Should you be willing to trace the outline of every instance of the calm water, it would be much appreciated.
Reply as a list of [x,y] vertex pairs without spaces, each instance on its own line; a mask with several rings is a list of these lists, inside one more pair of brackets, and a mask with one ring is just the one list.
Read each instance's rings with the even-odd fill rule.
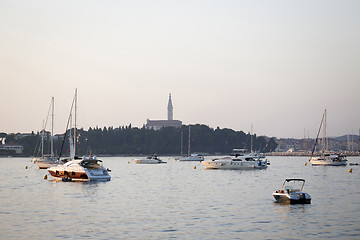
[[[172,158],[162,157],[169,163],[158,165],[136,165],[130,157],[103,158],[105,167],[112,169],[110,182],[92,183],[55,182],[42,179],[48,171],[39,169],[26,158],[0,158],[0,233],[1,239],[165,239],[173,238],[190,239],[360,239],[360,166],[332,167],[313,167],[304,165],[308,158],[296,157],[269,157],[271,164],[267,170],[242,171],[228,170],[205,170],[202,164],[191,162],[175,162]],[[306,178],[305,191],[312,195],[312,205],[282,205],[275,203],[271,194],[273,190],[281,187],[285,178]],[[349,162],[360,162],[360,158],[349,158]],[[353,168],[353,172],[349,173],[349,168]]]

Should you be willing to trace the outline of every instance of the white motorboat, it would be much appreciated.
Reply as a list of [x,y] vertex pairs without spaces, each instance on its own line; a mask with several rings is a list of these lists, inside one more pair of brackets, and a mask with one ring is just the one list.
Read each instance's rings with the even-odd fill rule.
[[155,155],[152,156],[149,156],[145,158],[135,159],[134,160],[135,163],[140,164],[153,164],[168,163],[163,161]]
[[[277,202],[288,202],[291,204],[310,204],[311,202],[311,197],[308,193],[304,192],[303,191],[305,180],[303,179],[285,179],[281,189],[279,190],[274,191],[273,194],[272,194]],[[300,188],[293,187],[296,185],[296,187],[299,183],[301,184]]]
[[77,159],[76,158],[68,162],[63,165],[59,165],[49,168],[48,171],[55,180],[87,182],[88,181],[109,181],[111,178],[108,171],[110,171],[102,166],[102,161],[96,158],[96,156],[86,157],[84,156],[83,158]]
[[[317,136],[314,145],[311,156],[309,161],[310,161],[313,166],[343,166],[347,165],[347,160],[345,156],[335,153],[330,153],[328,150],[328,143],[326,133],[326,113],[327,113],[326,109],[325,109],[321,122]],[[316,156],[314,155],[319,136],[320,131],[322,128],[322,134],[323,134],[321,142],[321,151],[320,156]]]
[[266,159],[263,155],[249,154],[247,155],[237,155],[230,157],[217,158],[209,160],[202,161],[202,164],[208,169],[229,169],[240,170],[261,169],[266,169],[268,164]]

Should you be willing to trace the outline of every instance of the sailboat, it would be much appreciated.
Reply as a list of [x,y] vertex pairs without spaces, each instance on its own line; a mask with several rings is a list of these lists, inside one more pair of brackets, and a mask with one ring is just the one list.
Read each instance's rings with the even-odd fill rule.
[[[328,151],[328,142],[326,134],[326,120],[327,110],[325,109],[321,122],[317,136],[314,145],[311,155],[310,160],[309,160],[313,166],[343,166],[347,165],[347,161],[345,156],[342,155],[337,153],[333,153]],[[321,151],[320,156],[314,156],[314,154],[318,140],[319,134],[321,130],[322,128],[322,139],[321,143],[322,147]]]
[[73,140],[72,142],[71,130],[69,131],[70,151],[70,161],[69,161],[62,165],[59,165],[49,168],[48,171],[55,180],[61,180],[66,182],[73,181],[83,182],[92,181],[110,181],[111,177],[108,170],[102,164],[102,160],[98,159],[97,157],[92,155],[88,157],[84,156],[80,158],[76,156],[76,124],[77,92],[76,88],[68,122],[71,126],[72,114],[73,107],[75,103],[74,116],[75,114],[75,123]]
[[[202,155],[196,154],[191,154],[191,147],[190,149],[191,141],[191,125],[189,125],[189,132],[188,136],[189,134],[188,141],[188,155],[184,157],[182,156],[176,160],[180,161],[204,161],[204,157]],[[182,153],[182,150],[181,151]]]
[[36,163],[40,170],[41,169],[46,169],[53,165],[55,165],[59,163],[57,158],[54,156],[53,145],[53,138],[54,118],[54,97],[52,97],[50,106],[47,118],[48,119],[50,113],[50,109],[52,110],[51,117],[51,133],[50,140],[51,144],[50,149],[50,154],[44,154],[44,141],[45,135],[44,137],[46,125],[44,122],[43,126],[41,140],[41,156],[36,158],[32,159],[34,163]]

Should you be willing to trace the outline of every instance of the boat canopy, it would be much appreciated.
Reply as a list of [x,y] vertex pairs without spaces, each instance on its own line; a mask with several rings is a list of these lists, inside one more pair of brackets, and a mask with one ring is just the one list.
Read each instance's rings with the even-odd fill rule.
[[305,180],[303,179],[287,179],[284,181],[288,182],[293,181],[300,181],[305,182]]

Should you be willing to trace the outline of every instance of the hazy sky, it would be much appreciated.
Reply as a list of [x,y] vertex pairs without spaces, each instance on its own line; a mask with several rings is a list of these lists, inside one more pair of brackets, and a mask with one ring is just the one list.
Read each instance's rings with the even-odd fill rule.
[[259,135],[302,138],[306,134],[315,137],[324,109],[328,111],[328,134],[332,136],[353,133],[358,135],[360,124],[360,1],[337,0],[279,1],[183,1],[161,1],[81,0],[73,1],[23,0],[0,0],[0,132],[28,132],[40,130],[50,105],[51,97],[55,97],[55,133],[64,133],[75,87],[78,89],[79,106],[78,125],[86,130],[90,127],[119,126],[130,125],[140,127],[149,119],[167,119],[168,93],[172,94],[175,118],[186,124],[202,123],[214,128],[228,128],[249,132],[252,123],[254,132]]

